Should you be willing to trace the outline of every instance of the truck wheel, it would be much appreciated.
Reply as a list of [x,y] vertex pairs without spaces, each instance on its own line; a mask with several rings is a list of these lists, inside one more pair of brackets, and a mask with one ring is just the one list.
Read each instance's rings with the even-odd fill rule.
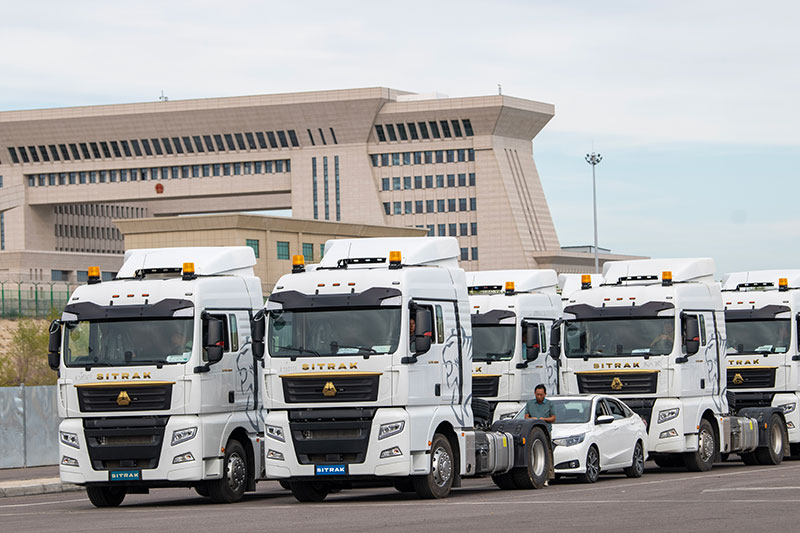
[[774,413],[770,416],[768,423],[767,438],[767,442],[765,446],[758,447],[755,451],[756,457],[761,465],[779,465],[782,461],[784,453],[784,444],[788,438],[785,432],[785,425],[778,414]]
[[638,441],[634,448],[632,462],[631,466],[624,469],[625,475],[630,478],[638,478],[642,476],[644,472],[644,453],[641,441]]
[[299,502],[322,502],[330,492],[330,489],[327,484],[313,481],[290,481],[289,483],[293,495]]
[[578,476],[579,480],[584,483],[595,483],[599,476],[600,470],[599,453],[597,448],[593,445],[589,449],[587,453],[586,464],[586,469],[585,473]]
[[454,476],[453,470],[454,466],[453,451],[447,438],[438,433],[433,436],[430,455],[431,459],[430,474],[412,477],[414,488],[419,497],[425,499],[437,499],[446,497],[450,493]]
[[683,457],[680,455],[668,454],[670,455],[655,455],[652,457],[657,466],[661,468],[672,468],[684,466]]
[[290,482],[287,480],[286,480],[283,479],[278,481],[279,485],[285,490],[291,490]]
[[413,483],[412,478],[403,478],[396,480],[393,484],[394,488],[399,492],[404,493],[410,493],[415,491]]
[[702,419],[698,431],[698,450],[684,454],[684,462],[687,469],[694,472],[708,471],[712,468],[715,455],[716,455],[716,444],[713,429],[708,420]]
[[199,483],[201,484],[195,485],[194,489],[197,493],[199,495],[203,497],[208,497],[210,496],[207,484],[205,483]]
[[492,479],[496,486],[503,490],[513,490],[517,488],[512,475],[510,471],[506,473],[492,476]]
[[236,440],[229,440],[225,448],[225,454],[223,464],[223,475],[221,479],[208,482],[208,489],[209,495],[214,502],[221,503],[232,503],[241,499],[246,489],[248,474],[248,466],[245,451],[241,444]]
[[551,468],[553,457],[550,442],[544,430],[538,426],[534,426],[527,438],[525,444],[525,450],[526,466],[516,467],[511,470],[511,475],[517,488],[522,489],[537,489],[542,488],[547,480]]
[[88,486],[86,490],[89,499],[94,506],[99,508],[108,507],[115,507],[120,505],[124,499],[126,494],[126,489],[123,487]]

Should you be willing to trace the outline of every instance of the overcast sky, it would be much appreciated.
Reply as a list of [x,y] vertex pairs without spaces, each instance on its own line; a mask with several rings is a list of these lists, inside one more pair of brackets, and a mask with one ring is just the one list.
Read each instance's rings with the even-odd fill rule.
[[796,160],[800,160],[800,2],[644,2],[640,1],[326,2],[163,2],[15,2],[0,0],[0,110],[148,101],[156,100],[163,90],[170,99],[177,99],[376,86],[460,96],[495,94],[500,83],[504,94],[555,104],[556,116],[534,140],[535,158],[562,246],[592,242],[591,168],[582,158],[593,148],[605,157],[597,168],[600,245],[618,252],[659,257],[708,255],[716,259],[719,272],[757,268],[800,268],[800,210],[794,204],[800,193]]

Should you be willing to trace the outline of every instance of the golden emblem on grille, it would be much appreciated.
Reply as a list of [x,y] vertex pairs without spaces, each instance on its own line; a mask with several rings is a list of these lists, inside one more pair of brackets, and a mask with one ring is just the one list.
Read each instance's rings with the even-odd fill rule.
[[732,381],[733,383],[737,385],[741,385],[744,381],[743,377],[740,373],[736,373]]
[[337,390],[332,381],[327,381],[329,382],[326,382],[322,390],[323,395],[327,397],[332,397],[336,395],[337,394]]
[[122,406],[126,406],[130,404],[132,400],[131,399],[127,392],[123,390],[124,391],[121,391],[117,397],[116,401],[117,405]]
[[622,389],[623,388],[623,384],[620,378],[618,377],[614,377],[611,383],[610,388],[613,390],[618,391]]

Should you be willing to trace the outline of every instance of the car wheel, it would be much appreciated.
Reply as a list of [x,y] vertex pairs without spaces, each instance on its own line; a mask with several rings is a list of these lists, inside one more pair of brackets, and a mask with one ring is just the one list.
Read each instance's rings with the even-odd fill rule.
[[586,465],[586,472],[578,476],[579,480],[585,483],[592,483],[596,482],[599,476],[600,470],[599,452],[596,446],[592,445],[587,452]]
[[641,441],[638,440],[634,448],[631,466],[624,469],[625,475],[630,478],[638,478],[642,476],[644,472],[644,450]]

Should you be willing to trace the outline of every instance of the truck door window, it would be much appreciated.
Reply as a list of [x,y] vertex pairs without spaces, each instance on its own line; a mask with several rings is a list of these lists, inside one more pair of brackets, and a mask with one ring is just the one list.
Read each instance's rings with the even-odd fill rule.
[[232,314],[229,317],[230,343],[230,350],[233,352],[238,352],[239,347],[238,336],[238,328],[237,317]]
[[687,339],[687,329],[697,331],[699,330],[699,325],[698,316],[693,314],[686,314],[683,321],[682,336],[683,351],[687,352],[686,343],[687,340],[695,340],[693,339]]
[[436,339],[436,343],[440,344],[444,342],[444,330],[443,313],[442,308],[439,304],[435,306],[436,318],[436,333],[435,331]]
[[[224,345],[223,352],[227,353],[230,351],[229,332],[229,326],[227,318],[227,315],[209,314],[208,316],[211,318],[217,319],[221,321],[223,326],[223,337]],[[202,338],[203,344],[203,360],[207,362],[208,358],[205,348],[207,344],[207,329],[204,322],[204,325]]]
[[544,325],[540,323],[539,323],[538,327],[539,327],[540,349],[543,353],[546,350],[547,346],[546,334]]
[[704,315],[699,315],[700,333],[701,346],[705,346],[706,344],[706,336],[705,323],[705,319]]

